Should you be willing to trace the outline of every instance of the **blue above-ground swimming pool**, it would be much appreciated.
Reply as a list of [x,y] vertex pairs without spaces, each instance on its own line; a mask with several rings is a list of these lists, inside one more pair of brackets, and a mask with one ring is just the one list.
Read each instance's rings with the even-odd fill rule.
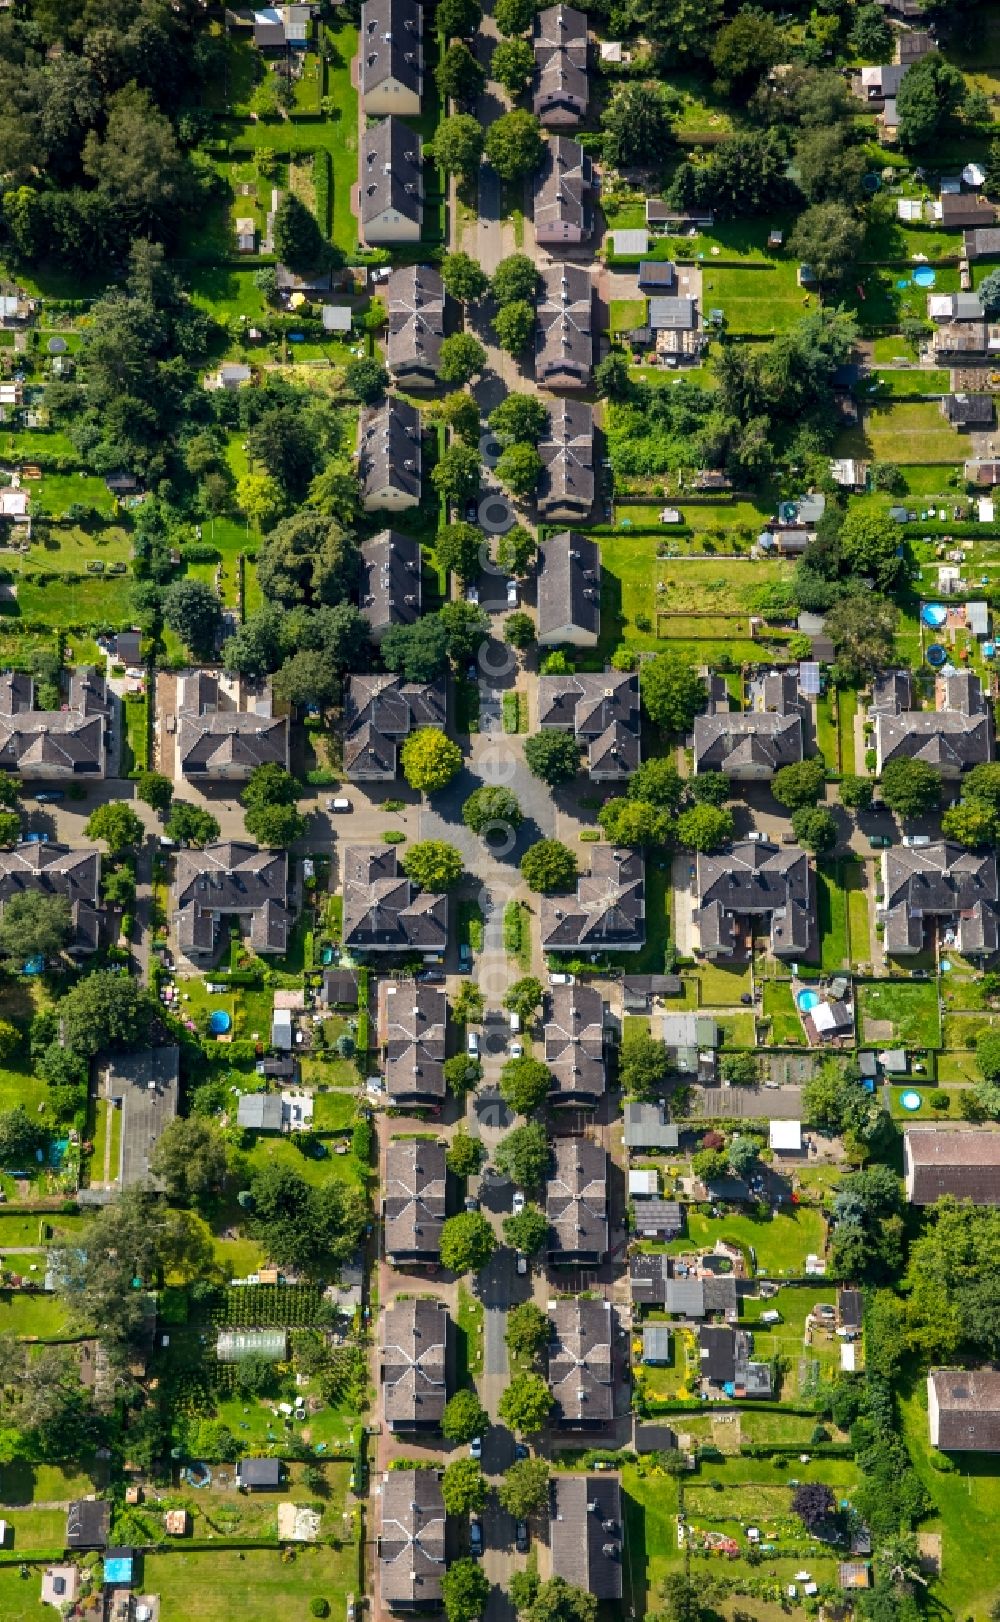
[[920,617],[924,624],[937,629],[947,622],[947,608],[939,603],[927,603],[921,608]]
[[943,665],[947,658],[947,652],[945,648],[939,644],[934,643],[927,648],[925,655],[926,660],[932,667],[937,668]]
[[230,1030],[232,1022],[230,1014],[224,1010],[216,1010],[211,1013],[209,1023],[211,1032],[216,1035],[225,1034]]
[[909,1089],[900,1095],[900,1103],[903,1108],[911,1112],[920,1109],[922,1102],[922,1097],[920,1093],[911,1089]]
[[819,993],[810,989],[804,989],[796,993],[796,1003],[800,1013],[807,1013],[817,1006],[821,1000]]
[[928,288],[934,286],[936,281],[936,271],[930,266],[921,266],[912,273],[912,281],[917,287]]

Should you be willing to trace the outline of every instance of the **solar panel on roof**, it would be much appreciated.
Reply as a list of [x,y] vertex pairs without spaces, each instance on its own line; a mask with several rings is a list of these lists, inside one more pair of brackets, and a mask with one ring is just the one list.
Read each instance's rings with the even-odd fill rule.
[[814,660],[799,663],[799,685],[801,693],[805,696],[818,696],[821,690],[820,681],[820,664]]

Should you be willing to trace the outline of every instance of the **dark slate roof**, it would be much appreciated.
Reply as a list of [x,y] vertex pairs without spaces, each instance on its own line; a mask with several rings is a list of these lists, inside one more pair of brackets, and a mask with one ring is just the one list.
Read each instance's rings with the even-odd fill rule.
[[668,1281],[670,1277],[671,1265],[670,1258],[662,1252],[636,1251],[629,1256],[629,1275],[632,1303],[659,1306],[665,1305]]
[[441,1578],[446,1568],[445,1551],[446,1520],[441,1486],[437,1472],[429,1469],[405,1470],[389,1470],[384,1474],[380,1496],[381,1526],[378,1544],[380,1587],[383,1601],[390,1607],[439,1609],[441,1600]]
[[563,1102],[596,1103],[607,1089],[603,1050],[604,1003],[599,991],[590,985],[554,986],[550,992],[550,1010],[544,1029],[544,1059],[554,1079],[549,1101],[556,1104]]
[[908,1196],[913,1204],[928,1205],[945,1195],[983,1205],[1000,1205],[1000,1133],[984,1127],[943,1128],[929,1127],[913,1127],[904,1132],[904,1167]]
[[861,1329],[863,1319],[864,1297],[860,1290],[842,1288],[838,1290],[837,1303],[838,1315],[841,1327],[852,1329]]
[[388,368],[397,381],[422,380],[429,383],[436,378],[444,330],[445,292],[439,271],[426,265],[395,268],[385,288],[389,321],[387,347]]
[[578,116],[586,110],[588,98],[587,55],[587,20],[583,11],[562,4],[546,8],[535,15],[534,44],[536,70],[532,109],[543,120],[556,114]]
[[943,194],[940,199],[941,212],[940,219],[942,229],[953,229],[957,227],[990,227],[996,223],[996,208],[985,199],[975,194],[963,193]]
[[552,1512],[549,1525],[552,1574],[602,1600],[616,1600],[622,1597],[623,1528],[620,1479],[612,1474],[586,1476],[559,1472],[552,1479]]
[[736,1339],[737,1332],[729,1327],[718,1327],[704,1326],[699,1331],[699,1345],[702,1375],[716,1385],[735,1381],[737,1356]]
[[634,1200],[635,1225],[636,1231],[645,1237],[672,1238],[679,1236],[683,1232],[684,1224],[683,1210],[679,1202],[653,1198],[638,1198]]
[[424,1298],[395,1300],[383,1313],[381,1328],[381,1358],[384,1416],[389,1425],[430,1427],[439,1425],[447,1398],[446,1370],[447,1366],[448,1310],[444,1302]]
[[549,406],[549,426],[538,447],[544,470],[540,482],[536,499],[540,519],[573,517],[583,519],[590,514],[595,495],[593,407],[587,402],[568,399],[554,399]]
[[200,670],[186,674],[178,683],[177,714],[177,755],[183,775],[206,778],[247,775],[259,765],[274,764],[287,768],[289,757],[289,730],[287,718],[275,718],[270,712],[269,694],[263,706],[265,713],[221,708],[219,678],[211,672]]
[[646,260],[639,263],[638,284],[640,290],[662,292],[673,287],[676,281],[676,267],[673,262],[666,260]]
[[614,1410],[612,1372],[612,1309],[606,1300],[560,1299],[549,1306],[549,1317],[552,1329],[548,1355],[548,1380],[555,1404],[556,1423],[582,1428],[599,1427],[612,1419]]
[[994,403],[992,395],[985,393],[958,393],[947,396],[943,402],[943,412],[951,423],[961,426],[991,426],[994,420]]
[[608,1248],[607,1153],[603,1148],[585,1138],[558,1138],[553,1145],[554,1167],[547,1185],[546,1212],[550,1226],[549,1243],[549,1259],[571,1261],[580,1256],[598,1261],[604,1258]]
[[104,726],[109,711],[103,676],[90,668],[75,672],[70,680],[67,707],[53,711],[34,711],[34,682],[30,675],[6,672],[0,678],[0,769],[32,776],[104,776],[105,767]]
[[544,950],[570,950],[575,948],[618,950],[641,945],[645,937],[644,858],[640,851],[599,844],[591,847],[591,870],[578,879],[576,896],[544,896],[541,903],[541,936]]
[[448,937],[448,912],[447,897],[417,891],[408,879],[399,872],[395,847],[355,847],[346,847],[342,856],[343,892],[343,945],[353,950],[444,950]]
[[239,1480],[248,1485],[277,1488],[281,1485],[283,1465],[280,1459],[257,1457],[249,1457],[238,1461],[237,1472]]
[[72,850],[62,844],[32,842],[19,844],[11,850],[0,851],[0,911],[15,896],[32,891],[65,897],[71,904],[74,933],[71,949],[94,950],[98,945],[102,909],[99,892],[101,858],[99,850],[92,846]]
[[400,675],[387,672],[350,676],[344,710],[344,768],[347,778],[361,780],[370,777],[395,777],[398,767],[398,746],[410,731],[427,726],[443,730],[447,720],[447,693],[445,677],[430,683],[409,683]]
[[423,173],[420,137],[400,118],[391,116],[369,125],[362,133],[358,161],[359,201],[362,236],[385,213],[390,210],[419,226],[423,218]]
[[968,259],[1000,256],[1000,229],[991,227],[981,228],[972,227],[966,230],[964,241],[965,254]]
[[732,942],[734,918],[770,915],[770,948],[777,957],[808,953],[815,941],[816,930],[814,881],[807,853],[797,847],[779,847],[769,842],[744,840],[715,855],[698,854],[696,887],[698,902],[696,916],[703,948]]
[[108,1501],[85,1499],[70,1503],[67,1511],[66,1538],[66,1548],[81,1550],[106,1548],[111,1520],[111,1506]]
[[752,712],[730,712],[696,716],[694,726],[695,771],[719,771],[736,775],[754,766],[764,767],[772,773],[785,765],[803,760],[803,737],[801,715]]
[[385,1185],[385,1249],[387,1256],[419,1257],[431,1262],[438,1262],[441,1227],[445,1218],[446,1174],[445,1145],[421,1139],[392,1139],[387,1146]]
[[638,681],[635,673],[607,671],[603,673],[583,673],[567,676],[542,676],[538,678],[539,726],[573,729],[580,743],[587,746],[589,771],[593,776],[628,778],[640,763],[640,726]]
[[956,918],[959,951],[991,955],[1000,945],[1000,883],[995,852],[974,852],[942,839],[922,848],[894,845],[884,854],[883,865],[887,948],[922,943],[924,917],[940,916]]
[[544,238],[550,232],[565,233],[568,240],[575,241],[589,234],[591,227],[589,194],[593,186],[593,172],[591,160],[578,141],[566,136],[555,136],[548,139],[542,164],[534,177],[533,188],[533,216],[536,234]]
[[592,285],[589,269],[566,262],[553,262],[541,272],[542,288],[537,307],[537,324],[535,348],[535,377],[540,385],[552,388],[586,388],[590,381],[593,362]]
[[539,550],[538,581],[538,636],[540,641],[564,639],[562,634],[572,628],[596,639],[600,628],[601,563],[599,545],[589,538],[567,530],[545,540]]
[[951,775],[961,770],[992,759],[994,752],[992,717],[977,677],[968,670],[937,677],[935,684],[936,709],[932,711],[889,708],[892,699],[900,699],[908,689],[898,681],[877,690],[874,708],[875,737],[879,772],[888,761],[897,758],[921,759]]
[[393,625],[410,625],[420,617],[422,585],[420,544],[414,537],[392,529],[386,529],[361,543],[361,568],[360,607],[376,635]]
[[419,97],[422,90],[421,42],[423,25],[423,7],[415,0],[366,0],[361,9],[360,46],[360,76],[362,97],[393,80]]
[[937,1436],[932,1433],[932,1442],[945,1451],[1000,1452],[1000,1371],[993,1369],[935,1369],[928,1376],[928,1383],[936,1399],[938,1414]]
[[358,978],[356,970],[337,969],[323,971],[323,1000],[330,1006],[358,1007]]
[[388,396],[382,405],[362,414],[359,432],[358,472],[364,501],[376,506],[379,498],[391,494],[407,498],[413,503],[419,500],[421,488],[421,436],[420,417],[417,408],[397,396]]
[[284,954],[293,917],[288,908],[288,855],[283,851],[261,850],[250,842],[222,841],[200,850],[184,849],[177,852],[174,885],[174,919],[183,952],[212,953],[222,936],[225,915],[236,915],[249,922],[249,941],[255,952]]
[[441,987],[409,981],[392,982],[382,981],[379,986],[379,1041],[384,1050],[386,1086],[391,1103],[435,1103],[443,1100],[446,1090],[444,1071],[447,1000]]
[[653,330],[669,330],[686,331],[695,330],[698,325],[697,301],[693,297],[683,296],[661,296],[649,298],[649,308],[648,323]]

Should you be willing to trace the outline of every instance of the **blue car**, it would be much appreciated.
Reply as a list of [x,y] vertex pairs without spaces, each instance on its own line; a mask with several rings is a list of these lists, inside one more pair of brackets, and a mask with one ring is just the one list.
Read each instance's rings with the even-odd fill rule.
[[35,797],[37,802],[41,804],[54,803],[62,801],[65,797],[64,791],[60,789],[55,789],[38,792]]
[[459,951],[458,972],[461,974],[470,974],[472,967],[472,952],[470,946],[464,943],[459,946]]

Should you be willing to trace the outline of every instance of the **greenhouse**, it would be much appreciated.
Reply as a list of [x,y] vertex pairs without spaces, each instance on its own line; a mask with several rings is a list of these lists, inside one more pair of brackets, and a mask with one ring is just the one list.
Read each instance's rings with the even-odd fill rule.
[[220,1332],[217,1344],[217,1360],[224,1363],[236,1363],[252,1355],[260,1356],[274,1362],[286,1361],[288,1356],[287,1331],[280,1328],[239,1328]]

